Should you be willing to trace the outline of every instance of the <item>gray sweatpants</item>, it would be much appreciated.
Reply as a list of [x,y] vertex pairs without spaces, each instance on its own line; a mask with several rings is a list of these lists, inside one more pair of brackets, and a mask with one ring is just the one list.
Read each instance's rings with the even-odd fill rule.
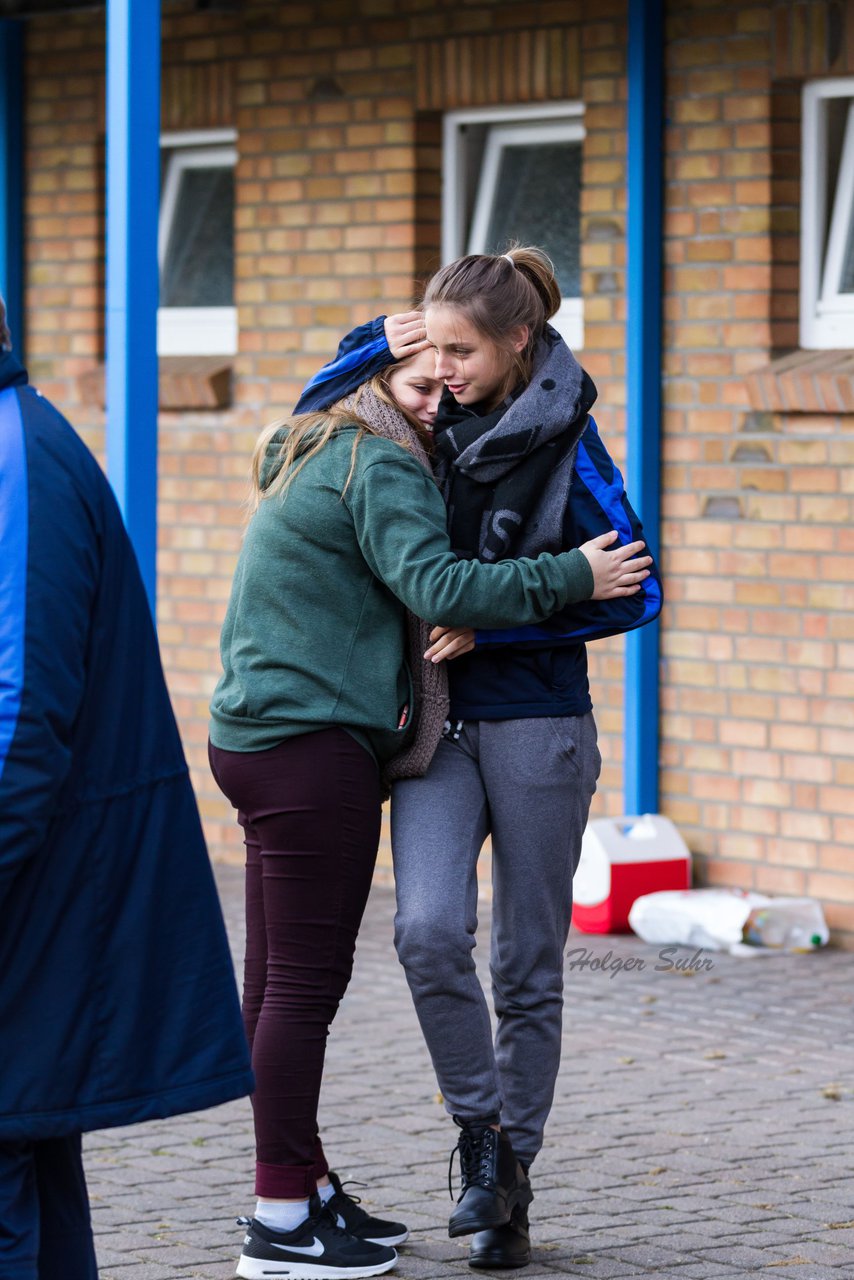
[[[397,898],[395,941],[448,1112],[468,1121],[499,1115],[519,1158],[529,1164],[540,1150],[560,1060],[564,949],[571,919],[572,881],[601,762],[593,716],[466,722],[458,741],[443,737],[426,777],[395,783],[392,799],[392,840]],[[477,926],[477,860],[486,836],[491,833],[493,853],[493,915],[490,966],[497,1027],[494,1044],[486,999],[472,957]]]

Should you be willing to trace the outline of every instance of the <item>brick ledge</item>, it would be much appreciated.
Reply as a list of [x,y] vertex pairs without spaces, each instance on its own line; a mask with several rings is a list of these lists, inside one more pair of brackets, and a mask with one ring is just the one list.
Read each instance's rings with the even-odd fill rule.
[[[227,356],[161,357],[159,361],[158,401],[160,410],[219,409],[228,407],[232,400],[232,358]],[[102,408],[106,407],[106,370],[104,364],[100,364],[78,376],[78,386],[83,403]]]
[[744,380],[751,408],[759,412],[854,414],[854,350],[834,350],[816,351],[796,350],[747,375]]

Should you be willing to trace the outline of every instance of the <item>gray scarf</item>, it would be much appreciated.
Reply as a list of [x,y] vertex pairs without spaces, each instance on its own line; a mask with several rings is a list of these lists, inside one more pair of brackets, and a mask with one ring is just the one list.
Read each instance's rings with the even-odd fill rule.
[[[406,610],[407,657],[413,685],[415,733],[403,750],[385,765],[382,781],[388,786],[397,779],[422,776],[428,768],[442,733],[449,706],[447,673],[444,662],[436,664],[422,659],[428,646],[431,624]],[[375,433],[407,448],[422,466],[432,475],[430,459],[418,434],[401,413],[376,395],[369,387],[364,386],[356,394],[345,399],[342,404],[363,419]]]
[[575,450],[596,395],[593,383],[555,330],[548,325],[535,350],[531,380],[518,394],[487,413],[478,413],[459,405],[447,392],[441,399],[435,430],[437,457],[436,473],[447,500],[452,544],[458,555],[478,558],[487,562],[562,550],[564,516],[572,478]]

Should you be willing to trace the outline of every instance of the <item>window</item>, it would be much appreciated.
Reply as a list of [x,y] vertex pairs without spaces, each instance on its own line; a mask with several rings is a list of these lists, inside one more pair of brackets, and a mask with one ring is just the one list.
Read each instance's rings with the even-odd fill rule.
[[557,103],[515,108],[488,108],[450,113],[445,117],[443,187],[443,261],[448,262],[464,253],[503,252],[513,240],[543,247],[554,262],[564,303],[552,322],[574,350],[583,346],[583,312],[580,283],[580,204],[583,127],[583,107],[577,103]]
[[854,348],[854,80],[833,79],[809,84],[803,89],[802,138],[801,266],[800,342],[803,348]]
[[234,303],[234,167],[236,163],[236,134],[230,130],[164,135],[161,141],[161,191],[158,245],[160,276],[160,307],[158,315],[158,350],[161,355],[206,355],[233,354],[237,349],[237,315]]

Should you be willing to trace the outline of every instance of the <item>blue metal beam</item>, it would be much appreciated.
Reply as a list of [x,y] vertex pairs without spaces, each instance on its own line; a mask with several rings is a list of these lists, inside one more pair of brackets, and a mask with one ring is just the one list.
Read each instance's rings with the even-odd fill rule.
[[[627,488],[642,520],[647,544],[658,558],[661,455],[662,258],[663,0],[629,0],[628,74],[627,369]],[[624,738],[624,806],[627,814],[657,812],[659,761],[659,625],[658,621],[626,636],[626,696]]]
[[154,615],[156,594],[157,438],[158,376],[156,341],[159,285],[157,254],[159,191],[160,61],[160,0],[109,0],[107,8],[107,260],[106,283],[107,317],[107,469],[133,543]]
[[22,73],[23,53],[22,23],[0,19],[0,292],[5,300],[9,324],[18,356],[23,362],[24,354],[23,293],[23,77]]

